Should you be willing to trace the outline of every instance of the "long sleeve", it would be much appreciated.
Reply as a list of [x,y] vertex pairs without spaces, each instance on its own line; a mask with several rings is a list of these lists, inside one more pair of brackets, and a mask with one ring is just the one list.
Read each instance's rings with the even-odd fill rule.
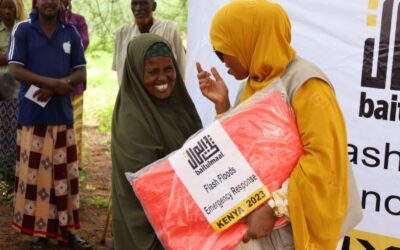
[[310,79],[300,88],[295,96],[292,104],[296,115],[299,131],[303,142],[305,153],[300,159],[290,177],[288,193],[289,208],[295,242],[295,249],[321,249],[326,250],[335,249],[339,236],[346,211],[348,199],[347,175],[348,161],[345,122],[333,91],[329,85],[318,79]]

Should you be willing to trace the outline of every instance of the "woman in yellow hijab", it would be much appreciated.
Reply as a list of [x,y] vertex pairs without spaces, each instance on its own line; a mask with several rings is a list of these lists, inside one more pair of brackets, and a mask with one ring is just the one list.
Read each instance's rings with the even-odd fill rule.
[[[249,227],[243,242],[264,237],[269,249],[319,249],[324,250],[335,249],[340,237],[348,202],[348,170],[347,139],[344,119],[330,83],[328,79],[319,68],[296,55],[295,51],[291,46],[291,26],[288,16],[280,5],[263,0],[234,0],[218,11],[213,20],[210,32],[212,46],[217,54],[227,67],[229,73],[239,80],[248,79],[239,100],[244,101],[259,90],[267,86],[275,79],[281,78],[288,92],[296,117],[305,152],[298,162],[288,181],[288,189],[277,192],[268,203],[247,217]],[[217,115],[226,112],[230,107],[227,87],[215,68],[211,68],[211,73],[204,71],[199,63],[197,65],[200,88],[203,94],[215,104]],[[277,216],[281,216],[288,213],[291,224],[282,229],[272,230]],[[290,238],[288,242],[282,242],[283,238]],[[289,204],[279,206],[276,204]]]

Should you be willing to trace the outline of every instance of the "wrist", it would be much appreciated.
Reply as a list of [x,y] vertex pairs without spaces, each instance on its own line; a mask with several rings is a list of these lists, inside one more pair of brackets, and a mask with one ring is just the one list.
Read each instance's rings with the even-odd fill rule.
[[46,86],[42,86],[49,89],[53,91],[55,91],[57,87],[57,82],[53,79],[50,80],[46,82]]
[[228,96],[226,99],[220,102],[215,103],[215,109],[217,114],[221,114],[227,112],[230,108],[231,104],[230,106],[230,102]]
[[72,80],[68,78],[66,78],[64,79],[69,86],[73,86]]
[[281,217],[285,214],[283,210],[280,206],[279,207],[272,196],[267,202],[266,206],[268,206],[271,210],[273,217],[277,218],[276,219]]

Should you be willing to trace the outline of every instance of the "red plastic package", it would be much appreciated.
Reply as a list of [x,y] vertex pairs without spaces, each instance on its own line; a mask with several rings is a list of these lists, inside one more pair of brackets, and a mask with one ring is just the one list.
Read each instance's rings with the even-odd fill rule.
[[[260,179],[270,192],[277,191],[289,177],[299,158],[303,153],[303,146],[298,131],[294,114],[286,101],[286,96],[284,90],[278,83],[259,92],[244,103],[233,109],[219,119],[224,129]],[[165,248],[177,250],[184,249],[232,249],[240,243],[247,229],[245,224],[236,223],[221,233],[214,231],[200,209],[194,201],[184,185],[176,174],[168,159],[172,154],[150,165],[135,174],[127,173],[128,178],[146,213],[148,218]],[[276,222],[275,227],[280,227],[288,223],[282,218]]]

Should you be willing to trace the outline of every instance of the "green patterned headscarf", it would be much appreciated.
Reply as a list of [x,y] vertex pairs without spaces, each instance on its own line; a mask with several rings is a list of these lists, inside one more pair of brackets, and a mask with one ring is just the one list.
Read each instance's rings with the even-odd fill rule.
[[149,59],[150,58],[157,57],[161,56],[168,57],[172,58],[173,56],[172,52],[166,44],[159,42],[160,43],[156,43],[149,48],[145,56],[145,60]]
[[188,138],[202,127],[201,121],[179,73],[176,61],[172,58],[177,74],[175,88],[168,99],[159,99],[149,96],[144,86],[144,62],[149,49],[155,44],[160,43],[171,51],[166,40],[154,34],[143,34],[133,39],[129,42],[122,81],[113,112],[111,150],[112,160],[112,209],[114,244],[116,249],[163,249],[129,183],[125,177],[125,172],[134,172],[180,148]]

